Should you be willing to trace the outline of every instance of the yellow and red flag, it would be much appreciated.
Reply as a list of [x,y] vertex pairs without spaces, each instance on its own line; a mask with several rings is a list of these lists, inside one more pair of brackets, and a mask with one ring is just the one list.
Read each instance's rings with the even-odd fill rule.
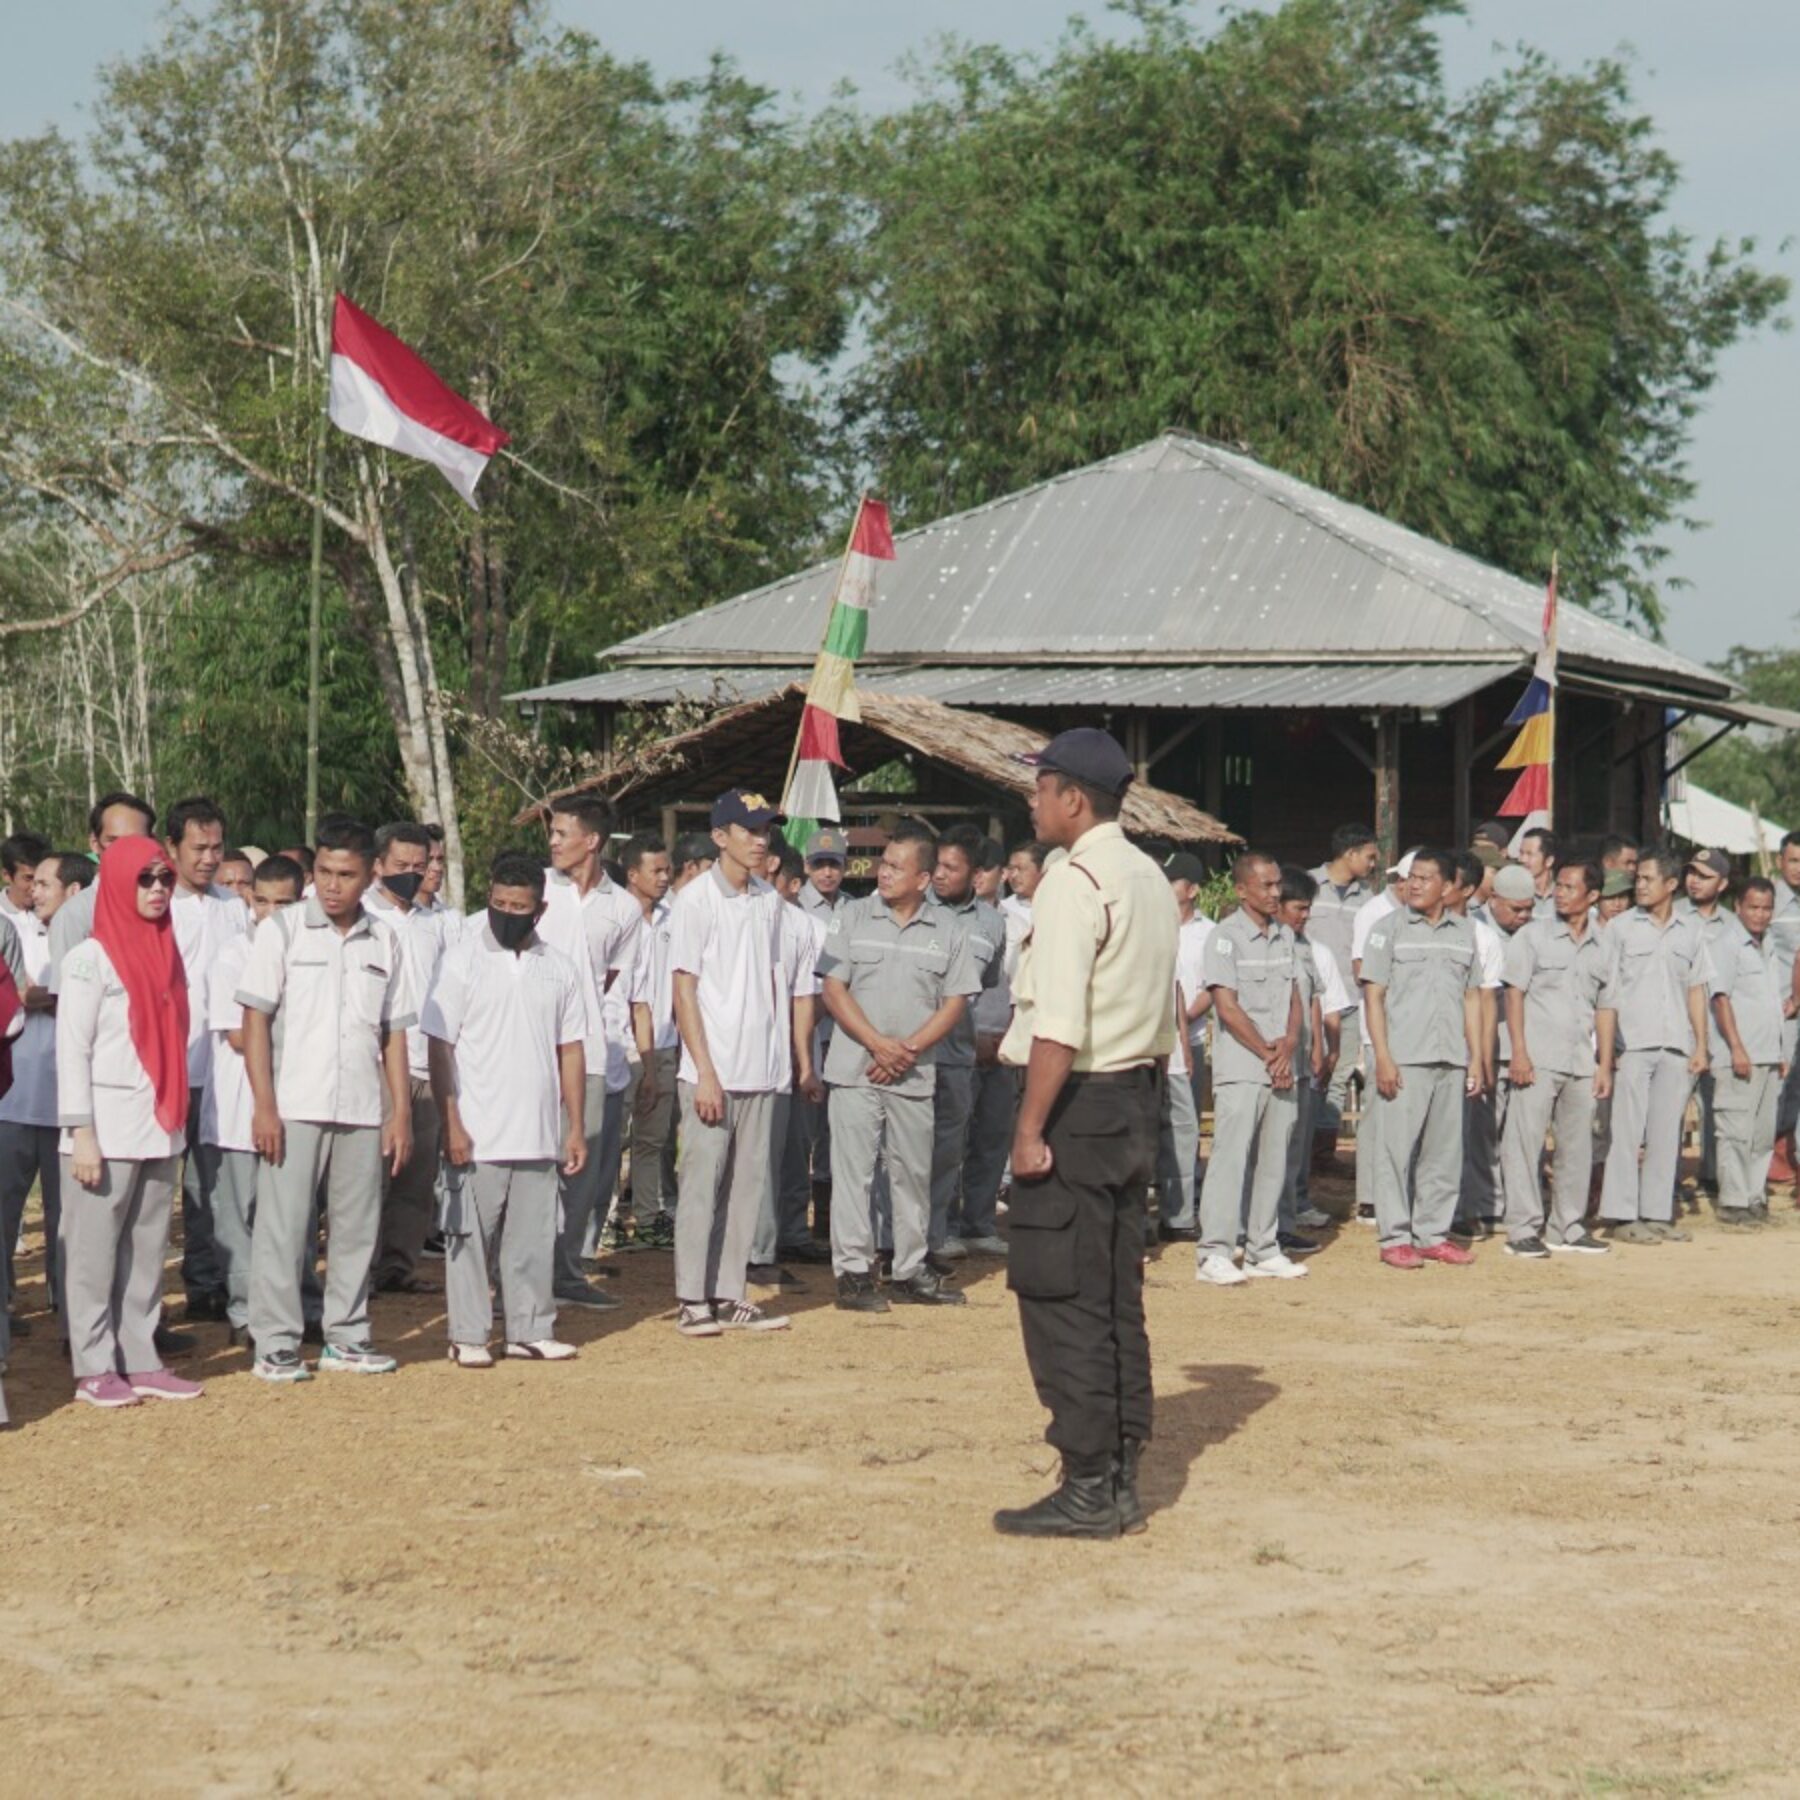
[[1521,770],[1512,789],[1497,811],[1500,817],[1524,816],[1533,824],[1532,815],[1543,815],[1543,823],[1548,824],[1552,801],[1552,774],[1555,726],[1557,576],[1554,559],[1543,612],[1542,641],[1530,683],[1506,721],[1522,727],[1498,768]]

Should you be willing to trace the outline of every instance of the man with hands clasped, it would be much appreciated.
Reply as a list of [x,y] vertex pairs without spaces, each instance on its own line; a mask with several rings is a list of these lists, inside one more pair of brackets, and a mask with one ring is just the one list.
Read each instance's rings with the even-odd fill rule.
[[1758,1225],[1768,1218],[1767,1178],[1774,1147],[1777,1103],[1789,1060],[1787,1014],[1792,1008],[1788,970],[1780,962],[1770,931],[1776,898],[1772,881],[1755,876],[1744,883],[1734,920],[1709,942],[1709,955],[1715,962],[1710,996],[1713,1015],[1714,1113],[1717,1136],[1718,1216],[1724,1224]]

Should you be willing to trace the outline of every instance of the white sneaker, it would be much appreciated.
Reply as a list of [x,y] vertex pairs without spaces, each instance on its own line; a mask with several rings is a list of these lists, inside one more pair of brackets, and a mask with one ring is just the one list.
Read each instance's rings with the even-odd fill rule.
[[458,1367],[482,1369],[494,1367],[494,1358],[486,1345],[461,1344],[452,1342],[448,1348],[448,1359]]
[[957,1260],[965,1258],[968,1254],[967,1246],[960,1237],[951,1234],[935,1253],[948,1260]]
[[1259,1261],[1245,1263],[1240,1278],[1268,1278],[1284,1280],[1305,1277],[1310,1273],[1305,1264],[1294,1261],[1284,1254],[1278,1252],[1272,1256]]
[[1299,1228],[1309,1230],[1323,1229],[1334,1222],[1331,1215],[1316,1207],[1309,1207],[1297,1215],[1295,1222]]
[[1008,1254],[1008,1245],[1007,1240],[997,1235],[986,1235],[961,1240],[963,1247],[968,1254],[990,1256],[1004,1256]]
[[784,1315],[773,1315],[766,1313],[758,1306],[746,1300],[718,1302],[715,1307],[715,1319],[721,1331],[771,1332],[790,1329],[791,1319]]
[[506,1357],[513,1359],[544,1361],[562,1361],[577,1358],[578,1352],[576,1345],[552,1339],[523,1342],[509,1342],[506,1347]]
[[1196,1280],[1218,1286],[1228,1286],[1242,1284],[1248,1277],[1230,1259],[1214,1253],[1199,1260],[1196,1270]]

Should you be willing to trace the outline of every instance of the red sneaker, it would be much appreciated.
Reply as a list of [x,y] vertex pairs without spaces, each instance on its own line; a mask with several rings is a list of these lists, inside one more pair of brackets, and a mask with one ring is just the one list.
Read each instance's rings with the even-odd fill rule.
[[1420,1260],[1460,1266],[1471,1264],[1477,1259],[1472,1252],[1447,1241],[1436,1245],[1419,1249],[1415,1253]]
[[1423,1266],[1423,1256],[1410,1245],[1396,1245],[1380,1250],[1380,1260],[1386,1267],[1402,1270],[1417,1270]]

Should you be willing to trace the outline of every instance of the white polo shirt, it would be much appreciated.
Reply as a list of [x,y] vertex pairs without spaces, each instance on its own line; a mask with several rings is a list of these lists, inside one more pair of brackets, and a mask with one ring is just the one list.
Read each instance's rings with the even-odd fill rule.
[[[629,1033],[630,982],[644,920],[639,903],[606,876],[583,896],[568,876],[546,869],[546,910],[537,927],[537,935],[572,960],[582,981],[588,1020],[585,1050],[590,1079],[604,1074],[607,1092],[621,1092],[630,1080],[625,1046]],[[607,973],[613,973],[612,994],[607,989]]]
[[[166,1132],[155,1119],[156,1094],[131,1039],[128,994],[103,946],[91,937],[68,952],[63,962],[56,1031],[57,1084],[63,1152],[72,1150],[72,1128],[91,1124],[103,1159],[154,1160],[180,1155],[185,1143],[185,1128]],[[69,1203],[79,1204],[79,1193]]]
[[250,921],[242,902],[234,894],[214,888],[202,893],[190,893],[178,887],[171,901],[170,916],[187,977],[190,997],[188,1072],[190,1087],[198,1091],[211,1079],[212,1043],[203,1002],[212,965],[226,944],[246,934]]
[[4,916],[12,925],[22,942],[29,942],[33,937],[43,940],[47,939],[47,928],[38,918],[31,908],[20,909],[12,901],[8,893],[0,890],[0,916]]
[[[54,1014],[20,1012],[15,1022],[15,1033],[11,1038],[12,1084],[4,1095],[0,1095],[0,1123],[49,1128],[58,1124],[56,1073],[56,1026]],[[27,986],[45,986],[50,962],[47,934],[41,927],[36,935],[19,933]]]
[[256,929],[237,1000],[274,1018],[276,1104],[283,1120],[351,1126],[380,1126],[383,1116],[382,1033],[405,1030],[416,1023],[417,1001],[399,939],[390,926],[362,909],[348,932],[338,931],[315,897],[272,914]]
[[[1177,978],[1187,1004],[1191,1005],[1206,989],[1205,970],[1205,946],[1215,927],[1213,921],[1198,913],[1180,927],[1177,942]],[[1198,1019],[1184,1020],[1185,1028],[1180,1034],[1191,1047],[1204,1042],[1207,1020],[1205,1015]]]
[[459,1112],[478,1163],[555,1161],[560,1151],[560,1046],[584,1042],[588,1017],[578,971],[570,959],[535,936],[518,954],[500,947],[486,922],[463,933],[441,959],[421,1016],[421,1033],[453,1047]]
[[212,1041],[212,1076],[203,1093],[199,1125],[199,1143],[229,1151],[254,1152],[252,1133],[254,1100],[242,1054],[229,1044],[227,1033],[241,1029],[243,1006],[236,997],[250,956],[251,938],[244,934],[226,944],[215,959],[201,997],[190,991],[190,1006],[198,1006]]
[[659,1051],[679,1047],[680,1040],[673,1013],[672,976],[670,965],[671,901],[666,898],[657,902],[641,934],[633,971],[631,1001],[647,1005],[652,1020],[654,1048]]
[[[459,928],[462,919],[441,906],[403,909],[377,885],[372,885],[363,897],[365,911],[391,925],[401,944],[414,994],[422,997],[428,992],[452,930],[447,921],[455,919]],[[415,1081],[429,1081],[428,1052],[423,1032],[413,1030],[408,1037],[409,1071]]]
[[[700,1016],[714,1069],[722,1088],[735,1092],[777,1092],[791,1086],[792,1042],[791,1002],[805,969],[798,935],[786,927],[783,915],[791,910],[770,883],[752,877],[743,893],[733,889],[717,864],[676,895],[671,913],[670,969],[697,976]],[[684,1040],[678,1080],[692,1085],[700,1078],[690,1048]],[[816,973],[811,988],[798,988],[801,993],[816,992]]]

